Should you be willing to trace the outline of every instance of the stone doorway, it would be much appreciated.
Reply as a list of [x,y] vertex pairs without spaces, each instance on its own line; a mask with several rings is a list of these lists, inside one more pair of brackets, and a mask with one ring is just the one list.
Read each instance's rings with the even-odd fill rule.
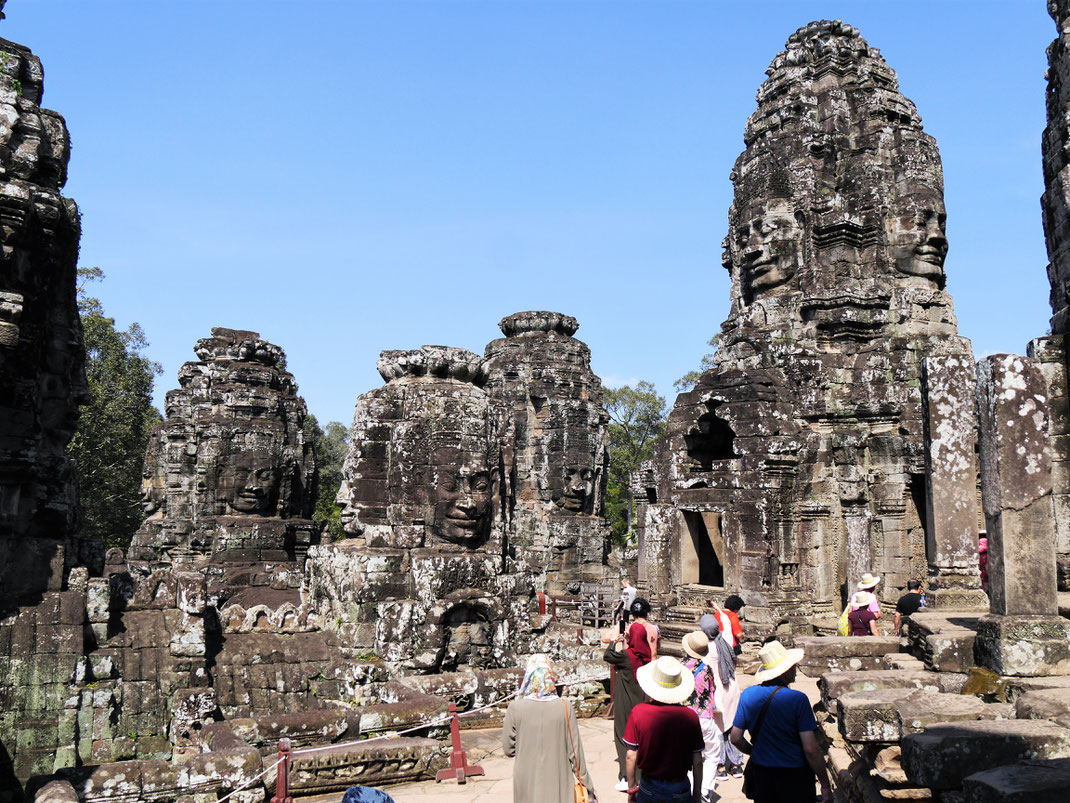
[[679,584],[723,587],[725,582],[723,559],[725,549],[721,525],[723,516],[720,512],[708,511],[682,510],[679,544]]

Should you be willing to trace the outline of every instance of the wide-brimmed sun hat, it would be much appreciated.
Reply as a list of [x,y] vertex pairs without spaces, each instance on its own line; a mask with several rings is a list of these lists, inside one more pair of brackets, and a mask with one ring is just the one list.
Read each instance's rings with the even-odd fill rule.
[[880,583],[880,578],[875,576],[868,572],[865,572],[856,586],[860,590],[866,590],[871,589]]
[[851,600],[852,605],[857,608],[866,608],[872,603],[875,598],[873,594],[867,591],[859,591],[854,594]]
[[694,658],[701,661],[705,661],[708,657],[710,645],[710,640],[708,636],[700,630],[691,632],[685,635],[681,642],[682,647],[685,653]]
[[694,693],[695,681],[693,675],[677,658],[664,656],[639,668],[635,674],[642,690],[650,697],[662,703],[675,704],[685,702]]
[[803,658],[804,650],[800,648],[787,649],[778,641],[774,640],[764,645],[759,652],[759,658],[761,662],[761,667],[755,674],[755,682],[759,684],[781,675],[795,665]]

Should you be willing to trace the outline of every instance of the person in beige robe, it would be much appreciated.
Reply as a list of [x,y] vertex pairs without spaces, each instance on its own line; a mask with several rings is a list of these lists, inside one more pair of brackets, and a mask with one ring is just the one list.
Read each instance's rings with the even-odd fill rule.
[[584,756],[575,710],[571,703],[558,696],[551,666],[544,655],[534,655],[528,662],[519,697],[509,704],[503,724],[502,743],[505,756],[516,758],[513,773],[513,803],[573,803],[578,765],[579,775],[594,802],[596,797]]

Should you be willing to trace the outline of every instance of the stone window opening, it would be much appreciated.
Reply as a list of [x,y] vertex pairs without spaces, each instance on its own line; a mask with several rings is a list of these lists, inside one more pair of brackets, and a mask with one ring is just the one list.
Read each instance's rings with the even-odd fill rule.
[[686,454],[691,458],[693,467],[697,470],[710,471],[715,461],[734,459],[737,455],[734,450],[735,434],[728,422],[715,413],[721,402],[713,402],[706,413],[699,417],[695,427],[690,430],[685,437]]

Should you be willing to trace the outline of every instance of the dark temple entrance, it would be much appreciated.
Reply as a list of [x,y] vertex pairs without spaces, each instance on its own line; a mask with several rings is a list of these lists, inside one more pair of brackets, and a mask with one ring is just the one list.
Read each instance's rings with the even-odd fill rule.
[[721,528],[721,513],[684,510],[682,514],[688,537],[680,537],[680,555],[681,583],[720,587],[724,586],[724,569],[720,557],[724,552],[724,543]]

